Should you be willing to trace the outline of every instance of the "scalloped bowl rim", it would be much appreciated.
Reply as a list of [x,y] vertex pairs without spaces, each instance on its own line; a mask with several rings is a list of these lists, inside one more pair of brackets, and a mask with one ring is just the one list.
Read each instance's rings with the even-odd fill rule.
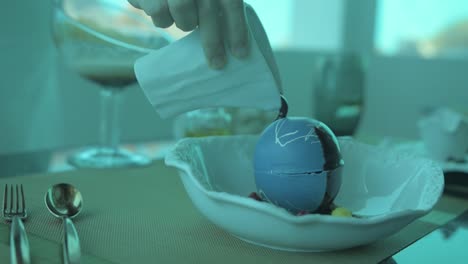
[[[368,218],[346,218],[336,217],[328,215],[314,214],[305,215],[298,217],[279,207],[268,203],[259,202],[250,198],[237,195],[226,192],[220,192],[207,189],[197,180],[188,164],[173,155],[174,151],[171,151],[165,157],[165,164],[179,169],[187,176],[193,184],[207,196],[213,199],[238,205],[261,211],[270,214],[271,216],[278,217],[285,221],[292,223],[321,222],[325,222],[346,223],[360,225],[366,225],[383,222],[383,221],[410,215],[423,215],[430,212],[442,193],[442,187],[439,197],[433,201],[435,201],[433,205],[426,208],[410,210],[410,209],[392,212],[393,213],[379,215]],[[173,148],[175,150],[181,145],[188,141],[192,141],[195,139],[189,138],[184,138],[177,142]],[[416,158],[419,159],[430,160],[423,158]]]

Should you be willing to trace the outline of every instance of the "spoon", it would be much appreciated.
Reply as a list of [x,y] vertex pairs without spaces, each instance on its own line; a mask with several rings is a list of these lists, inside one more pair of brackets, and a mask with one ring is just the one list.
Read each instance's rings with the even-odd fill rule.
[[49,188],[45,196],[45,202],[48,209],[55,217],[63,219],[64,225],[64,237],[63,248],[64,264],[76,264],[80,263],[80,259],[81,253],[79,239],[76,229],[71,219],[77,216],[80,212],[82,208],[82,197],[80,192],[72,185],[64,183],[60,183]]

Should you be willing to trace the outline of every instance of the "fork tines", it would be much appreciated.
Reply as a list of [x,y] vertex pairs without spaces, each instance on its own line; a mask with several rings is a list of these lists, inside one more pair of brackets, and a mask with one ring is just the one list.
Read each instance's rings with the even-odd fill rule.
[[13,186],[13,185],[8,186],[8,184],[5,185],[3,200],[3,216],[7,218],[15,215],[23,217],[27,215],[24,195],[23,184]]

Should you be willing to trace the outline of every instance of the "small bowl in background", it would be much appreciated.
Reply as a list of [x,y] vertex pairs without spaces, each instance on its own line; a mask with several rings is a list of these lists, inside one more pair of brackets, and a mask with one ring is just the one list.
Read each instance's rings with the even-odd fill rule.
[[436,108],[428,113],[418,121],[418,126],[420,137],[429,156],[435,160],[442,162],[451,160],[459,162],[464,162],[466,160],[468,149],[468,118],[460,113],[448,108]]

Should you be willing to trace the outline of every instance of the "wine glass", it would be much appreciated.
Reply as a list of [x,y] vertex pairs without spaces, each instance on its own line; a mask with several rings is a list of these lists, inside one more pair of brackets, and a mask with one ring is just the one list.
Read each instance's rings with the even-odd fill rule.
[[95,147],[89,147],[70,156],[68,160],[71,165],[78,168],[106,168],[140,166],[151,163],[149,158],[131,152],[119,147],[119,118],[118,111],[119,93],[127,87],[136,83],[136,79],[133,68],[135,60],[153,50],[158,49],[170,43],[172,37],[166,32],[156,28],[147,17],[123,1],[95,0],[54,0],[52,25],[54,41],[60,55],[68,66],[82,77],[99,85],[101,100],[101,113],[99,129],[99,145]]
[[349,53],[328,54],[321,57],[316,66],[314,74],[315,110],[315,114],[316,118],[327,124],[334,132],[337,136],[348,136],[353,135],[356,131],[360,122],[364,105],[364,95],[366,67],[366,59],[365,55],[354,53]]

